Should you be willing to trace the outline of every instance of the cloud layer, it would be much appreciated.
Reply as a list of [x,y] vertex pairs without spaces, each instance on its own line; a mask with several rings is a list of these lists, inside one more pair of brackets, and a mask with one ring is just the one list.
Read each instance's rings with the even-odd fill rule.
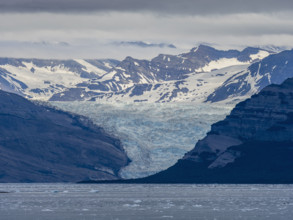
[[107,11],[126,12],[133,12],[144,11],[170,14],[170,13],[195,15],[241,13],[257,13],[264,12],[268,13],[289,10],[293,8],[293,1],[291,0],[244,0],[164,0],[81,0],[83,1],[77,0],[2,0],[0,3],[0,12],[60,12],[91,12],[96,11],[103,12]]
[[[149,58],[159,53],[179,53],[190,49],[201,42],[208,42],[222,49],[234,48],[239,49],[248,46],[271,45],[293,47],[293,0],[257,0],[253,1],[233,0],[153,0],[146,1],[132,0],[19,0],[1,0],[0,5],[0,56],[76,58],[96,58],[111,57],[121,59],[129,55],[141,58]],[[139,42],[141,41],[151,45],[168,44],[174,44],[178,49],[154,47],[140,48],[136,45],[127,45],[117,47],[113,42]]]

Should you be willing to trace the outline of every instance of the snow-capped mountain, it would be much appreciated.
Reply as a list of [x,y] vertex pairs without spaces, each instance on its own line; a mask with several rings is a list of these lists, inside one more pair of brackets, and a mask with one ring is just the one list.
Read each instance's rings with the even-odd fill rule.
[[240,71],[224,81],[222,85],[215,89],[215,90],[212,94],[208,96],[207,101],[216,102],[236,98],[236,99],[245,97],[247,98],[258,92],[266,86],[272,84],[279,84],[288,78],[293,77],[293,50],[289,50],[274,54],[269,56],[260,61],[253,64],[249,66],[246,70]]
[[70,60],[52,60],[30,59],[0,58],[0,89],[11,92],[13,92],[32,99],[47,100],[54,94],[64,91],[72,87],[76,87],[77,84],[85,82],[92,78],[100,78],[120,62],[119,61],[110,59],[104,60],[84,60],[80,59]]
[[[125,89],[114,92],[102,93],[96,95],[91,98],[91,100],[106,102],[113,102],[111,103],[120,102],[152,102],[150,103],[159,102],[175,102],[179,101],[204,102],[208,96],[213,91],[219,87],[225,81],[230,77],[247,68],[249,65],[236,65],[213,71],[209,72],[199,73],[190,73],[185,75],[186,79],[172,80],[162,80],[158,82],[152,83],[133,83],[133,86]],[[59,95],[57,94],[51,98],[52,101],[59,100],[61,99],[55,99],[55,97]],[[65,98],[60,100],[65,101]]]
[[71,60],[63,61],[54,60],[0,59],[0,85],[1,89],[17,93],[32,99],[39,99],[53,101],[76,101],[87,100],[105,102],[170,102],[183,101],[204,102],[208,97],[208,101],[217,101],[223,99],[212,99],[211,95],[215,96],[214,91],[218,89],[223,83],[241,72],[245,72],[251,64],[257,62],[270,55],[270,52],[262,49],[249,47],[242,51],[232,50],[224,51],[215,49],[206,45],[201,45],[186,53],[175,55],[167,55],[161,54],[151,60],[141,60],[127,57],[121,62],[114,60]]
[[[66,91],[59,93],[53,95],[49,100],[54,101],[81,100],[96,100],[108,102],[143,102],[141,101],[150,102],[191,101],[201,101],[206,99],[214,90],[222,82],[233,75],[237,72],[245,69],[252,63],[262,59],[270,54],[268,51],[255,48],[247,48],[242,51],[233,50],[225,51],[221,51],[201,44],[198,48],[193,48],[190,52],[178,55],[160,55],[150,60],[140,60],[128,57],[101,78],[99,79],[91,79],[86,83],[78,84],[76,88],[70,88]],[[205,86],[207,91],[202,91]],[[232,67],[229,69],[222,69],[227,67]]]

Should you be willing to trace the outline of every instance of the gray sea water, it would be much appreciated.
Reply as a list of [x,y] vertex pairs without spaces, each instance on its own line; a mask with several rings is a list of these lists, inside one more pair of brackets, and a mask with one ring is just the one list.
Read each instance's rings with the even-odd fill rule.
[[129,184],[97,185],[59,184],[0,184],[0,220],[25,220],[50,219],[54,220],[63,219],[73,220],[78,219],[173,219],[265,219],[292,219],[293,213],[293,185],[194,185],[190,184],[186,185],[133,185]]

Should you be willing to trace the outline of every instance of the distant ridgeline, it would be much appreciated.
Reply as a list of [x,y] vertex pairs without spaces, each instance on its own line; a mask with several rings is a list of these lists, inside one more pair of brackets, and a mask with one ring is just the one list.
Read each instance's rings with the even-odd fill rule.
[[293,86],[293,78],[289,78],[280,85],[271,85],[266,87],[258,94],[238,104],[224,120],[217,123],[213,124],[211,130],[204,139],[200,140],[196,145],[194,149],[189,152],[173,166],[166,170],[152,176],[146,178],[123,181],[134,183],[293,183]]
[[212,102],[237,100],[247,98],[259,91],[265,86],[274,83],[280,83],[289,77],[293,77],[292,72],[287,71],[293,66],[293,51],[288,51],[277,54],[267,50],[256,48],[248,47],[241,51],[235,50],[219,50],[205,45],[201,45],[192,49],[188,52],[176,55],[161,54],[150,60],[143,60],[127,57],[123,61],[111,60],[84,60],[80,59],[70,60],[51,60],[29,59],[0,58],[0,89],[16,93],[31,99],[51,101],[87,101],[85,100],[104,102],[175,102],[182,101],[201,102],[208,101]]

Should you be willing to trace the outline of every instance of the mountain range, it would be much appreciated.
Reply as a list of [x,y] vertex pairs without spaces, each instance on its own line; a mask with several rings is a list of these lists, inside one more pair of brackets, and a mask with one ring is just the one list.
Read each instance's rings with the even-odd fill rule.
[[80,59],[70,60],[53,60],[31,59],[0,58],[0,89],[10,92],[16,93],[30,99],[45,100],[50,99],[53,94],[67,90],[92,78],[100,78],[120,62],[119,61],[110,59],[104,60],[84,60]]
[[[249,66],[262,61],[262,59],[274,53],[263,49],[248,47],[241,51],[233,50],[222,51],[205,45],[201,45],[190,50],[189,52],[177,55],[167,55],[161,54],[150,60],[141,60],[130,57],[126,57],[123,61],[111,60],[49,60],[27,59],[0,58],[0,88],[5,91],[14,92],[28,98],[33,99],[49,101],[79,101],[86,100],[104,102],[170,102],[185,101],[200,102],[209,101],[213,102],[248,97],[255,92],[247,88],[244,92],[240,91],[232,97],[230,93],[228,97],[223,94],[222,83],[226,82],[226,86],[234,78],[249,72],[254,73],[255,68]],[[260,90],[255,85],[258,78],[252,78],[250,81],[252,89]],[[225,89],[230,91],[229,86]],[[287,61],[290,63],[290,56]]]

